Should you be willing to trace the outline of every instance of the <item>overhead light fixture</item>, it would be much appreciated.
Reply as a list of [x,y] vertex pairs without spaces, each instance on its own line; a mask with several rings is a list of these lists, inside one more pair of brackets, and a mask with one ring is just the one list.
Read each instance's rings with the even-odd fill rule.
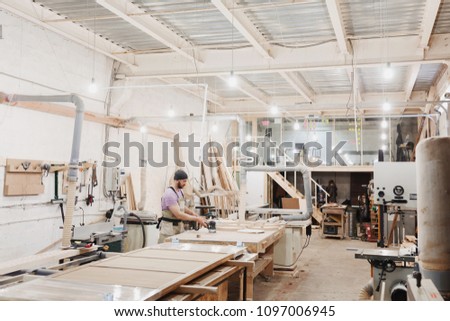
[[382,145],[381,148],[384,152],[385,151],[387,150],[387,145]]
[[391,108],[391,104],[386,100],[383,104],[383,110],[385,111],[389,111]]
[[315,132],[312,136],[312,140],[315,141],[319,140],[318,139],[317,133],[316,135]]
[[237,78],[235,74],[234,75],[234,71],[231,71],[228,79],[228,85],[231,87],[236,87],[237,85]]
[[384,133],[381,134],[381,139],[384,140],[388,139],[387,138],[387,135]]
[[294,124],[293,128],[295,129],[293,130],[299,130],[300,129],[300,125],[297,120]]
[[172,106],[171,106],[169,110],[168,111],[168,116],[170,117],[174,117],[175,116],[175,112]]
[[252,139],[252,137],[250,134],[246,136],[246,140],[249,141],[253,140]]
[[92,78],[91,83],[89,85],[89,92],[92,93],[97,93],[98,89],[98,87],[96,83],[94,78]]
[[384,77],[387,79],[389,79],[393,77],[393,71],[390,63],[387,63],[387,64],[384,69]]
[[277,105],[272,105],[270,108],[270,112],[272,115],[276,115],[277,114],[279,110]]
[[143,134],[147,132],[147,127],[145,126],[141,126],[140,128],[140,132]]
[[387,128],[388,127],[388,123],[384,118],[381,123],[381,127],[383,128]]
[[218,130],[218,125],[215,123],[214,123],[211,128],[213,132],[217,132]]

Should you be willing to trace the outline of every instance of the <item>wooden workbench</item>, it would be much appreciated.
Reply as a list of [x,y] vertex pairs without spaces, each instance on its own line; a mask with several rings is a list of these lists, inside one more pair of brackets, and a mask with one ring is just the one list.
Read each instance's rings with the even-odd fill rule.
[[[224,229],[218,229],[215,233],[211,233],[206,229],[201,229],[198,231],[190,230],[166,239],[167,242],[178,243],[176,242],[195,244],[228,245],[237,245],[246,247],[249,252],[257,255],[251,260],[247,260],[246,271],[246,300],[253,300],[253,282],[255,277],[260,274],[265,277],[272,277],[274,274],[274,266],[273,262],[274,246],[277,241],[284,235],[285,229],[284,225],[277,225],[270,228],[252,229],[248,228]],[[242,261],[233,264],[243,264]]]
[[191,281],[204,277],[227,262],[234,259],[243,253],[245,249],[232,246],[194,245],[189,244],[162,244],[134,251],[91,263],[46,277],[36,277],[36,279],[5,288],[0,290],[0,299],[21,300],[156,300],[172,293],[198,294],[211,293],[217,295],[219,289],[211,286],[221,284],[228,275],[244,268],[231,265],[227,268],[223,268],[222,275],[216,273],[216,278],[204,285],[189,285]]

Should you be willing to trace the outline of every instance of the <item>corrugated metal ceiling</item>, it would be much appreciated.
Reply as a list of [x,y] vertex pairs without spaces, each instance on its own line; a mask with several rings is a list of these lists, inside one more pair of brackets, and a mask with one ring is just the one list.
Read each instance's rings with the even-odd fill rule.
[[404,90],[405,84],[408,78],[409,72],[409,66],[403,66],[401,67],[392,67],[392,77],[389,78],[385,77],[385,71],[383,67],[371,68],[364,68],[360,70],[359,74],[364,87],[366,92],[382,93],[385,92],[400,92]]
[[436,79],[443,67],[443,65],[441,64],[425,64],[421,66],[415,85],[413,89],[415,91],[428,91],[430,88],[434,83]]
[[[233,9],[245,14],[267,41],[274,46],[301,47],[336,40],[335,34],[325,0],[239,0]],[[241,33],[236,29],[209,0],[158,0],[130,0],[179,36],[199,49],[226,49],[251,46]],[[398,0],[394,1],[382,0],[340,0],[339,5],[341,10],[345,32],[348,38],[376,38],[403,35],[420,35],[426,0]],[[62,20],[73,21],[133,53],[170,51],[169,48],[115,15],[92,0],[40,0],[36,2],[61,15]],[[296,72],[302,78],[306,87],[316,94],[324,94],[351,93],[352,83],[346,69],[322,70]],[[393,68],[394,76],[389,79],[384,78],[384,68],[358,68],[362,90],[369,93],[400,92],[404,90],[409,76],[409,66]],[[297,96],[298,92],[282,77],[276,73],[245,74],[242,77],[263,94],[269,96]],[[434,83],[442,67],[441,63],[422,65],[413,90],[418,91],[427,91]],[[225,81],[217,77],[205,77],[200,80],[208,84],[211,91],[224,98],[239,98],[246,96],[237,89],[230,88]],[[434,34],[450,33],[450,0],[442,0],[433,30]],[[65,22],[48,21],[55,26]],[[87,43],[93,39],[86,39]]]
[[325,70],[309,71],[305,71],[301,73],[304,78],[313,89],[316,94],[327,94],[344,93],[348,93],[352,90],[352,85],[348,74],[345,69],[335,69],[333,70]]
[[232,25],[216,8],[210,1],[186,1],[182,2],[173,0],[160,1],[142,0],[135,0],[134,3],[138,4],[140,8],[145,10],[151,14],[161,22],[169,27],[176,33],[197,46],[211,46],[224,45],[228,46],[235,45],[249,44],[236,28],[232,27]]
[[[325,1],[304,1],[303,2],[289,5],[281,5],[286,3],[286,1],[271,1],[273,8],[266,7],[244,10],[245,13],[267,40],[273,44],[286,45],[311,43],[330,40],[334,40],[335,38],[333,27],[330,20]],[[245,4],[254,5],[262,2],[260,1],[253,0],[249,1],[245,1]]]
[[450,30],[450,0],[443,0],[440,7],[436,20],[434,27],[433,33],[439,34],[448,33]]
[[298,94],[287,82],[280,74],[274,73],[269,74],[253,74],[245,75],[244,79],[246,79],[260,90],[266,94],[272,96],[294,96]]
[[394,1],[382,0],[375,0],[371,1],[363,0],[345,0],[341,2],[341,8],[347,36],[358,38],[381,37],[386,36],[403,35],[420,34],[420,24],[418,21],[422,21],[426,0],[398,0]]
[[138,29],[127,22],[111,13],[110,11],[97,4],[94,0],[79,1],[75,0],[40,0],[36,2],[69,19],[80,25],[122,47],[127,50],[143,50],[168,48],[148,35]]

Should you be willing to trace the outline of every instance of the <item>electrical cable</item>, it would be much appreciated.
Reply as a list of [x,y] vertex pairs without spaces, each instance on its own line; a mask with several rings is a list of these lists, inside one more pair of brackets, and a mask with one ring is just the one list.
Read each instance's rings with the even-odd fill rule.
[[129,213],[128,215],[136,218],[139,222],[141,226],[142,230],[143,240],[142,244],[142,248],[145,248],[146,244],[146,236],[145,227],[143,222],[141,218],[137,215],[133,213]]

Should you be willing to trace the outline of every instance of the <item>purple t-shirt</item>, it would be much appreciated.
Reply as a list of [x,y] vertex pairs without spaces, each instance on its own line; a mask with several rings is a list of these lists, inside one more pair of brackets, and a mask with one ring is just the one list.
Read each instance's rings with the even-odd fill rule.
[[182,190],[178,190],[177,195],[171,188],[167,188],[161,199],[161,204],[162,210],[168,210],[170,205],[171,206],[177,204],[179,198],[183,198]]

